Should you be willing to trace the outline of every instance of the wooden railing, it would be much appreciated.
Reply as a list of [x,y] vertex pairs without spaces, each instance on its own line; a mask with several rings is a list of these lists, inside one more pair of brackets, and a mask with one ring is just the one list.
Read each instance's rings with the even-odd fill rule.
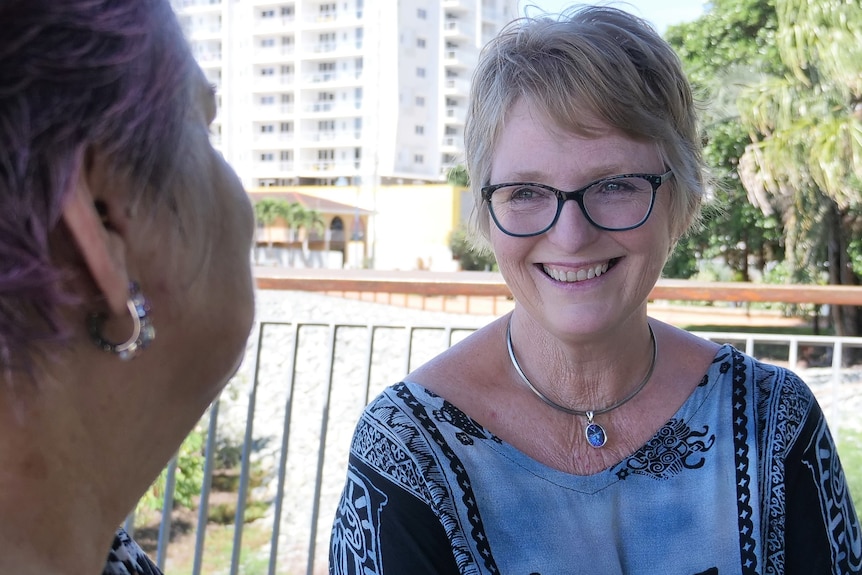
[[[448,272],[306,269],[259,267],[254,270],[258,288],[265,289],[328,292],[357,292],[411,294],[430,296],[439,295],[486,296],[509,297],[511,293],[500,274],[493,272]],[[862,306],[862,286],[781,285],[738,282],[706,282],[683,280],[660,279],[649,297],[653,300],[754,302],[777,302],[795,304],[821,304]]]

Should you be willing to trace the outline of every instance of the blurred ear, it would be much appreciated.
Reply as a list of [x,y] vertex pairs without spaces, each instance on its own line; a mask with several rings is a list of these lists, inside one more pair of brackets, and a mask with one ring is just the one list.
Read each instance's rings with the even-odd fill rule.
[[118,213],[110,207],[111,202],[103,195],[111,192],[102,174],[97,173],[99,163],[91,161],[89,154],[81,154],[77,181],[65,201],[62,211],[62,218],[75,242],[93,280],[107,302],[112,312],[122,314],[126,308],[126,302],[129,296],[129,279],[125,259],[125,242],[117,230],[121,227],[111,224],[111,213]]

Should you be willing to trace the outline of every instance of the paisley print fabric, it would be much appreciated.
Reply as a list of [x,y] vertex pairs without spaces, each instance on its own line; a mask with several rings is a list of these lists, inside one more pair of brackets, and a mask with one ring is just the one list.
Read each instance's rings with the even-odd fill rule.
[[499,440],[454,406],[416,384],[404,381],[387,389],[368,406],[357,425],[351,449],[347,480],[333,525],[330,548],[331,575],[442,574],[504,574],[545,575],[566,573],[615,574],[767,574],[844,575],[862,572],[862,534],[835,447],[821,411],[808,387],[791,371],[759,362],[726,344],[718,351],[708,372],[680,410],[640,450],[613,467],[591,476],[574,476],[545,467]]
[[125,530],[119,529],[116,533],[112,547],[108,555],[103,575],[162,575],[162,573],[132,538],[128,534]]

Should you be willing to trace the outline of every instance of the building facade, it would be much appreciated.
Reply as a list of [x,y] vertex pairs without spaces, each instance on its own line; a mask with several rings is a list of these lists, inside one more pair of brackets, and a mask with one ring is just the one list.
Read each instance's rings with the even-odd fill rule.
[[199,64],[218,91],[219,113],[213,127],[213,139],[248,188],[294,186],[383,186],[391,184],[440,183],[448,169],[461,161],[469,82],[481,48],[504,24],[517,16],[518,0],[172,0]]

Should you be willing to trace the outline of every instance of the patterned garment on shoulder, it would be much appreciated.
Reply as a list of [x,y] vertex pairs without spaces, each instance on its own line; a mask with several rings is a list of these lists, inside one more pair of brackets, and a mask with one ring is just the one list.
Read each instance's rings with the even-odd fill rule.
[[111,550],[108,555],[103,575],[163,575],[161,570],[154,564],[146,554],[123,528],[117,530]]

